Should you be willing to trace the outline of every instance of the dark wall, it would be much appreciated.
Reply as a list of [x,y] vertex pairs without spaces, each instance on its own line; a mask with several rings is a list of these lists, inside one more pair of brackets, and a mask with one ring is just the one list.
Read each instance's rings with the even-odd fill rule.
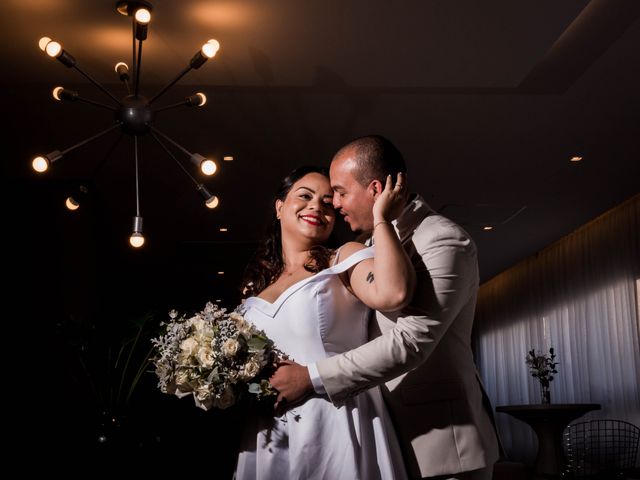
[[[5,387],[9,387],[11,409],[21,421],[15,425],[13,446],[18,450],[44,452],[56,461],[52,464],[68,472],[97,456],[112,466],[135,459],[142,468],[158,466],[167,455],[183,452],[215,463],[215,478],[231,478],[243,414],[242,408],[205,412],[195,407],[191,398],[178,399],[161,393],[156,387],[155,374],[148,372],[143,374],[128,403],[123,400],[136,370],[149,347],[149,337],[157,334],[160,321],[166,319],[168,311],[173,308],[191,312],[203,309],[205,301],[222,298],[225,306],[235,306],[239,299],[237,289],[242,269],[255,245],[246,244],[231,246],[173,244],[156,239],[140,251],[133,251],[127,244],[129,218],[118,231],[111,228],[107,206],[98,198],[89,196],[76,213],[68,212],[62,204],[70,186],[64,182],[35,180],[9,181],[4,193],[19,206],[5,215],[5,236],[9,241],[4,271],[9,287],[5,337],[15,366]],[[121,385],[125,355],[116,363],[122,343],[132,337],[143,318],[148,318]],[[239,268],[219,277],[215,271],[216,256],[234,254]],[[214,471],[203,463],[203,471]]]

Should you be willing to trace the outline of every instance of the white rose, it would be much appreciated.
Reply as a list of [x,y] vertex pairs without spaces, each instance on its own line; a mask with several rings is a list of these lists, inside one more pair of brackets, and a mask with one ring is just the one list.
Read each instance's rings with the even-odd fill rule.
[[198,347],[198,342],[192,337],[190,337],[184,340],[183,340],[180,346],[181,351],[184,356],[188,357],[192,356]]
[[261,366],[259,362],[254,359],[250,359],[243,367],[242,376],[247,380],[254,378],[260,372]]
[[236,355],[240,348],[240,345],[238,341],[234,339],[230,339],[226,340],[222,347],[222,351],[225,356],[228,357],[232,357]]
[[194,328],[197,336],[212,336],[213,330],[210,322],[206,321],[202,318],[198,317],[193,323]]
[[212,368],[214,361],[213,350],[209,347],[202,347],[197,353],[197,359],[200,364],[205,368]]

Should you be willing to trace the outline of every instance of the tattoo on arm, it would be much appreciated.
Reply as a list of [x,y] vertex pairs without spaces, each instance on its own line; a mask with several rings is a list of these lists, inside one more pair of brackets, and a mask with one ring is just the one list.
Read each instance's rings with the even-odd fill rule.
[[374,279],[374,275],[373,272],[369,272],[366,278],[366,281],[369,283],[373,283]]

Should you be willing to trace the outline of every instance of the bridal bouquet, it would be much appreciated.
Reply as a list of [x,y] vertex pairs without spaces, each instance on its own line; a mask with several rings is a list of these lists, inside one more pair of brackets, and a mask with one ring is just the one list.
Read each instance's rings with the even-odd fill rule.
[[267,380],[269,367],[285,356],[263,332],[245,320],[238,311],[227,313],[225,309],[209,302],[203,311],[190,318],[180,317],[175,310],[170,313],[164,334],[151,340],[157,353],[153,360],[159,381],[158,386],[162,392],[179,396],[193,395],[196,405],[206,411],[213,407],[223,409],[233,406],[245,393],[253,394],[259,399],[278,395]]

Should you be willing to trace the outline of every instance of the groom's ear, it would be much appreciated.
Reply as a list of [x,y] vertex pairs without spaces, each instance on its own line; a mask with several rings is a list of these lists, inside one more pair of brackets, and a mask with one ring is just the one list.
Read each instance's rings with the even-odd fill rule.
[[376,198],[384,189],[383,185],[382,184],[379,180],[372,180],[367,188],[367,192],[374,198]]
[[279,220],[281,216],[281,210],[283,205],[283,201],[279,199],[276,199],[275,204],[275,208],[276,216]]

